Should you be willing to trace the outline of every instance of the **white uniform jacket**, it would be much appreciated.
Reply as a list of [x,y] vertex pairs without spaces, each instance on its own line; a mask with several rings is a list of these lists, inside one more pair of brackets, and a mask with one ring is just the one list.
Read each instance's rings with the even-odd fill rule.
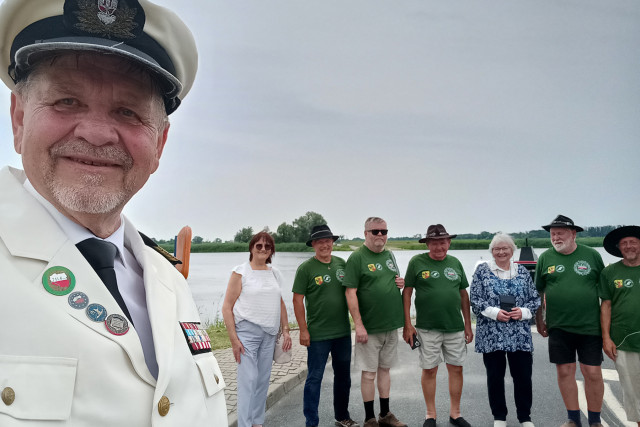
[[110,333],[103,322],[92,322],[84,309],[72,308],[66,296],[55,296],[43,287],[43,275],[50,267],[63,266],[75,275],[75,291],[85,292],[91,302],[99,303],[110,313],[122,314],[118,305],[92,268],[46,210],[23,186],[25,177],[22,171],[6,167],[0,170],[0,394],[0,426],[103,426],[114,427],[173,426],[228,426],[224,392],[225,383],[217,362],[211,351],[193,355],[180,322],[200,322],[199,315],[186,281],[170,263],[153,249],[145,245],[135,228],[127,220],[125,224],[125,244],[133,253],[143,269],[147,303],[159,372],[157,382],[146,367],[141,343],[133,326],[121,337]]

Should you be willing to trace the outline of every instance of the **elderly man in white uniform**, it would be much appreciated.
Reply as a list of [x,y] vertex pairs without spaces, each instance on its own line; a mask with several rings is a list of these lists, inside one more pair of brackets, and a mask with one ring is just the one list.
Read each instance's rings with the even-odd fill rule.
[[140,234],[122,214],[123,208],[157,168],[169,131],[168,115],[177,108],[192,86],[197,66],[197,52],[191,32],[175,14],[146,0],[5,0],[0,6],[0,78],[12,90],[10,110],[15,150],[21,155],[24,171],[6,167],[0,170],[0,386],[0,426],[227,426],[223,379],[186,281],[151,240]]

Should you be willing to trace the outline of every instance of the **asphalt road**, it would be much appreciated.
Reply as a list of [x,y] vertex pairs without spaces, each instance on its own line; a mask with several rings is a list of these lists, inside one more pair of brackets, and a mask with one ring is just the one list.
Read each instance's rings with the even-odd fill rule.
[[[410,350],[409,346],[401,342],[398,352],[399,358],[398,364],[391,370],[391,381],[390,406],[393,413],[410,426],[422,426],[426,410],[420,383],[421,371],[418,364],[418,354]],[[548,362],[547,340],[534,332],[533,402],[532,419],[537,427],[558,427],[566,420],[566,412],[557,386],[555,366]],[[462,399],[462,415],[474,426],[493,426],[493,419],[488,405],[485,370],[481,355],[475,352],[473,345],[469,345],[467,358],[464,368],[464,385]],[[612,427],[637,426],[626,421],[621,406],[622,394],[613,363],[605,356],[603,371],[605,379],[605,401],[602,412],[603,425]],[[265,426],[306,426],[302,410],[303,383],[291,391],[267,411]],[[320,417],[320,426],[333,426],[332,385],[333,370],[328,362],[322,387],[319,411]],[[441,365],[438,373],[437,396],[436,401],[438,417],[438,426],[451,426],[448,422],[449,404],[446,367]],[[363,425],[364,413],[360,391],[360,374],[352,367],[352,384],[350,402],[351,418]],[[518,426],[513,401],[513,386],[508,372],[506,378],[506,388],[509,413],[507,421],[508,426]],[[580,406],[586,414],[586,400]],[[579,386],[583,383],[579,373],[577,379]],[[379,411],[379,403],[376,396],[375,409]],[[587,425],[586,415],[583,414],[583,424]]]

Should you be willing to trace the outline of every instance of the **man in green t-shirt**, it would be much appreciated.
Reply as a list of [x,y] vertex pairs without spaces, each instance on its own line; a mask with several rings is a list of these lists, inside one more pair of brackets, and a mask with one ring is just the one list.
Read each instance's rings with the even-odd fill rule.
[[[457,258],[447,255],[452,239],[458,235],[449,235],[442,224],[428,226],[426,237],[418,241],[427,245],[429,252],[416,255],[410,260],[405,277],[405,287],[403,291],[404,319],[403,338],[413,347],[416,334],[420,343],[420,364],[423,370],[421,380],[424,397],[427,408],[424,427],[436,427],[436,378],[439,364],[444,358],[449,376],[450,410],[450,424],[461,427],[471,426],[461,415],[460,402],[463,385],[463,364],[466,354],[466,345],[474,339],[471,325],[469,296],[466,290],[469,285],[463,267]],[[412,325],[410,316],[411,300],[414,287],[416,291],[415,305],[416,309],[416,328]]]
[[536,265],[535,283],[546,309],[546,319],[543,320],[543,309],[536,312],[536,321],[538,332],[544,337],[549,337],[549,362],[556,364],[559,388],[568,414],[568,420],[561,427],[582,427],[580,413],[577,384],[575,380],[576,364],[576,352],[584,379],[589,425],[593,427],[601,427],[600,414],[603,399],[604,387],[601,369],[602,358],[602,340],[600,326],[600,307],[598,295],[598,284],[600,273],[604,267],[602,259],[596,250],[576,243],[576,233],[584,230],[566,216],[558,215],[551,223],[541,227],[550,232],[552,247],[541,254]]
[[345,273],[345,261],[341,258],[332,255],[333,243],[338,239],[327,225],[316,225],[312,229],[307,245],[314,247],[315,255],[301,264],[297,270],[293,285],[293,302],[295,314],[300,330],[300,344],[307,347],[308,356],[307,360],[308,372],[304,388],[303,407],[307,427],[319,425],[318,409],[322,379],[329,354],[331,354],[334,373],[333,395],[335,424],[340,427],[359,427],[350,417],[348,407],[351,383],[350,373],[351,353],[351,328],[348,316],[348,309],[344,290],[342,283]]
[[624,259],[604,268],[600,276],[601,318],[603,348],[608,357],[615,362],[623,392],[623,404],[628,421],[635,422],[640,426],[640,313],[638,309],[640,305],[640,226],[624,226],[611,231],[604,239],[603,246],[610,254]]
[[[404,280],[400,277],[398,268],[392,253],[385,249],[388,229],[385,221],[377,217],[370,217],[365,222],[365,243],[351,255],[347,261],[344,282],[348,306],[355,325],[356,338],[355,351],[356,364],[361,370],[361,391],[364,403],[365,413],[364,427],[407,427],[401,422],[389,410],[390,370],[397,358],[398,329],[402,326],[403,321],[401,293],[398,291],[404,287]],[[380,413],[377,421],[374,410],[375,386],[376,376],[380,400]]]

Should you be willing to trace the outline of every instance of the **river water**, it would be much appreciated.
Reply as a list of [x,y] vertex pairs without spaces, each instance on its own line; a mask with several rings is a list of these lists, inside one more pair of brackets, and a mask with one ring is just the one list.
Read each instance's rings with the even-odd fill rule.
[[[223,318],[220,312],[231,271],[235,266],[247,261],[249,256],[248,252],[240,253],[191,253],[189,277],[188,281],[203,322],[212,323]],[[296,270],[303,261],[313,256],[313,252],[291,253],[277,253],[273,258],[273,265],[280,270],[284,278],[283,295],[290,321],[294,320],[291,289]],[[490,252],[486,250],[451,250],[447,253],[459,259],[470,283],[477,262],[482,259],[487,260],[492,259]],[[411,258],[417,254],[424,252],[424,250],[413,250],[409,251],[393,251],[403,275]],[[602,256],[605,265],[620,260],[606,252],[603,248],[595,248]],[[340,252],[332,253],[346,260],[352,252]],[[534,249],[539,256],[545,249]],[[519,249],[515,255],[515,259],[519,259]]]

